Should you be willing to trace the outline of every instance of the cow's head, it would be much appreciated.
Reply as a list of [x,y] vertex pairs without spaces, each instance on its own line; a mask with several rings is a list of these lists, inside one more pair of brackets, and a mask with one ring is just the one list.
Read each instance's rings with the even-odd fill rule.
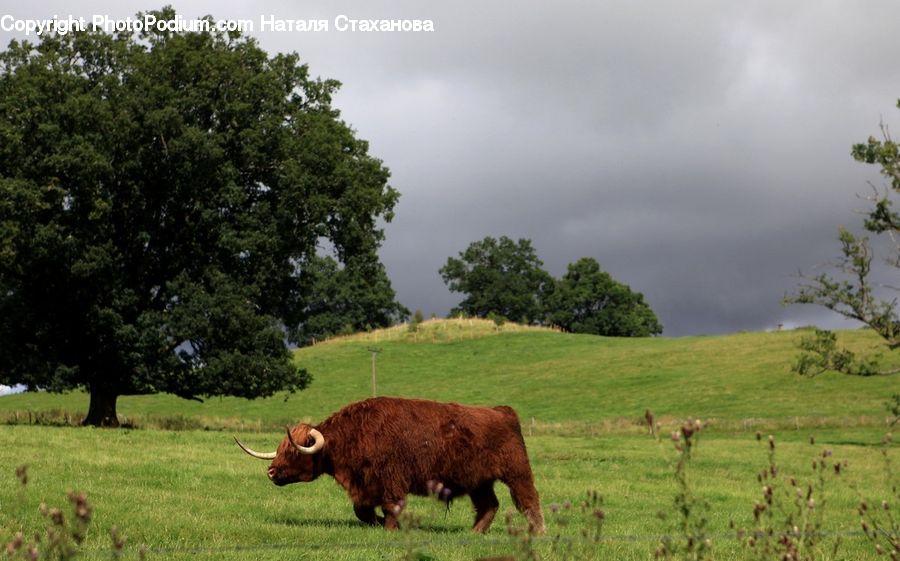
[[248,454],[256,458],[272,460],[267,473],[270,480],[279,486],[302,481],[311,481],[318,477],[321,473],[320,463],[315,456],[321,451],[325,444],[325,439],[321,432],[306,424],[301,423],[293,428],[287,428],[287,434],[280,444],[276,452],[264,453],[256,452],[246,446],[235,437],[236,444]]

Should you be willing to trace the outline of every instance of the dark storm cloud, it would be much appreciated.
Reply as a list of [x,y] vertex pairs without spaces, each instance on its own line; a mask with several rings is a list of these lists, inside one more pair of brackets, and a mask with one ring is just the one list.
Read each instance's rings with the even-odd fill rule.
[[[836,256],[837,225],[857,226],[864,202],[855,198],[878,174],[848,157],[851,144],[878,132],[879,118],[896,124],[900,77],[893,69],[900,4],[890,0],[858,4],[847,2],[583,2],[292,2],[184,3],[185,15],[213,14],[218,18],[333,18],[340,13],[360,18],[418,18],[435,20],[434,33],[255,33],[266,50],[299,52],[314,74],[339,79],[345,84],[335,101],[345,117],[393,171],[392,184],[403,194],[381,254],[401,301],[408,307],[442,315],[461,298],[448,292],[436,272],[446,259],[486,235],[531,238],[550,272],[559,275],[580,256],[593,256],[618,279],[645,293],[671,336],[812,323],[843,325],[819,309],[780,306],[781,297],[798,282],[792,275]],[[9,12],[22,17],[100,13],[122,16],[152,7],[141,3],[36,2]]]

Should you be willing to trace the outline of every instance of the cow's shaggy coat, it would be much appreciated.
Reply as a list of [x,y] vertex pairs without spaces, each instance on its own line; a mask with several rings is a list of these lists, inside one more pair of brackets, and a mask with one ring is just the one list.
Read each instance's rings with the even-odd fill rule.
[[[515,506],[526,517],[531,533],[544,533],[544,522],[517,414],[511,407],[479,407],[412,399],[378,397],[348,405],[316,426],[300,424],[291,429],[292,440],[301,445],[310,443],[309,431],[313,427],[324,435],[325,443],[321,451],[310,455],[300,453],[286,437],[281,443],[268,471],[270,479],[278,485],[314,480],[323,473],[330,475],[348,492],[357,518],[368,524],[383,524],[388,530],[397,528],[397,517],[407,494],[426,495],[441,487],[444,499],[469,495],[476,511],[473,531],[484,532],[490,527],[499,506],[493,485],[498,479],[508,486]],[[384,517],[376,516],[375,507],[382,508]]]

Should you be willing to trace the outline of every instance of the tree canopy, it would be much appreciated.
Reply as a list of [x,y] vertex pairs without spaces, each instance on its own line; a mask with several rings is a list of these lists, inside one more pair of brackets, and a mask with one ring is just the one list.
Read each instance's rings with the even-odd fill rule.
[[[873,261],[876,255],[868,236],[860,236],[842,227],[839,231],[841,255],[832,272],[824,272],[812,277],[801,275],[802,284],[796,293],[785,298],[785,302],[820,305],[850,319],[860,322],[881,336],[888,350],[900,349],[900,317],[897,310],[897,300],[885,293],[895,291],[897,285],[881,286],[873,281]],[[852,157],[859,162],[878,166],[882,175],[889,181],[882,192],[875,188],[868,198],[872,206],[866,216],[863,226],[867,232],[887,238],[887,252],[883,260],[887,270],[900,269],[900,216],[893,207],[895,199],[900,193],[900,145],[892,139],[887,128],[882,125],[882,139],[871,137],[864,143],[855,144],[851,151]],[[839,349],[836,335],[826,330],[817,330],[813,336],[804,338],[801,344],[802,353],[793,369],[802,375],[815,375],[828,370],[861,376],[892,374],[900,372],[898,368],[881,368],[877,355],[859,356],[846,349]],[[880,267],[875,259],[875,268]]]
[[[296,54],[267,55],[253,39],[217,31],[176,33],[153,30],[113,35],[94,30],[43,36],[39,44],[14,41],[0,55],[0,335],[0,384],[23,383],[52,391],[83,387],[91,394],[88,424],[116,425],[116,396],[136,393],[167,392],[186,397],[229,395],[252,398],[305,388],[310,375],[293,365],[287,346],[314,305],[303,270],[323,266],[316,250],[325,239],[341,263],[372,262],[384,235],[377,222],[391,220],[399,194],[388,185],[389,172],[331,106],[339,82],[312,78]],[[167,7],[156,17],[171,20],[175,12]]]
[[641,293],[634,292],[626,285],[617,281],[600,267],[599,263],[593,258],[585,257],[568,266],[567,272],[557,283],[548,303],[548,322],[569,332],[622,337],[645,337],[662,333],[662,326]]
[[336,334],[351,333],[390,326],[409,316],[409,310],[397,302],[389,279],[381,262],[362,257],[350,259],[343,267],[333,258],[326,256],[313,258],[303,272],[304,280],[308,287],[308,294],[302,316],[294,334],[294,339],[301,344],[310,344]]
[[617,281],[601,269],[599,263],[593,258],[585,257],[568,266],[568,272],[560,279],[555,279],[545,271],[529,239],[514,241],[503,235],[499,240],[490,237],[474,242],[456,258],[449,258],[439,272],[451,291],[465,293],[466,297],[451,313],[462,313],[485,318],[503,318],[522,323],[541,323],[555,325],[567,331],[608,336],[648,336],[662,333],[662,326],[640,293],[632,292],[628,286]]
[[462,313],[483,318],[493,313],[515,322],[528,323],[541,320],[543,316],[542,293],[552,286],[553,278],[542,269],[543,265],[529,239],[515,241],[503,235],[498,239],[488,236],[482,240],[471,243],[465,251],[459,253],[459,258],[450,257],[439,272],[451,291],[468,295],[451,313]]

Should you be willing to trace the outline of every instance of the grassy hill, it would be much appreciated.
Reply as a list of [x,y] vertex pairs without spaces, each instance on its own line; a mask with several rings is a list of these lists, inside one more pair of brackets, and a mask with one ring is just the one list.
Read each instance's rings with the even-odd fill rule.
[[[283,437],[282,424],[304,418],[318,420],[347,403],[371,394],[371,349],[377,349],[378,393],[477,403],[508,403],[517,408],[526,426],[526,442],[550,533],[532,544],[540,558],[649,560],[663,535],[678,534],[676,465],[680,459],[668,437],[656,442],[637,424],[647,407],[673,420],[696,415],[725,430],[705,430],[689,464],[691,492],[708,504],[694,515],[706,517],[716,559],[765,559],[742,545],[731,525],[752,529],[761,492],[760,469],[772,471],[767,440],[756,441],[756,429],[776,435],[781,512],[793,513],[795,498],[814,488],[823,541],[813,559],[879,559],[871,543],[860,533],[857,508],[862,496],[874,506],[895,493],[897,444],[881,447],[885,418],[882,402],[898,389],[898,378],[853,378],[831,373],[809,380],[789,373],[801,332],[757,333],[675,339],[608,339],[506,325],[499,332],[491,322],[429,321],[415,334],[402,327],[338,339],[297,351],[297,361],[315,374],[314,384],[305,392],[262,400],[212,399],[202,404],[165,396],[126,397],[120,400],[120,415],[148,428],[218,428],[262,430],[242,437],[254,448],[270,451]],[[346,493],[327,476],[312,483],[276,488],[265,477],[266,464],[240,453],[228,433],[199,430],[106,430],[0,425],[0,547],[21,529],[27,537],[48,524],[39,505],[64,506],[68,489],[87,491],[93,510],[92,526],[79,559],[109,559],[109,534],[117,526],[129,538],[122,559],[138,559],[145,547],[150,559],[318,559],[339,561],[413,558],[412,549],[441,561],[463,561],[518,552],[526,559],[521,538],[507,536],[504,519],[512,503],[502,484],[497,485],[502,510],[488,536],[471,536],[472,511],[467,498],[448,508],[427,498],[409,497],[410,528],[395,534],[365,527],[355,520]],[[53,420],[77,420],[87,408],[87,395],[34,393],[0,398],[0,421],[54,410]],[[604,496],[604,538],[600,544],[585,537],[595,530],[598,519],[580,505],[588,489]],[[856,350],[878,343],[870,332],[853,331],[841,335]],[[16,466],[29,465],[27,490],[12,477]],[[821,472],[810,471],[810,459],[820,462]],[[521,524],[522,516],[512,515],[510,524]]]
[[[802,331],[755,333],[702,337],[625,339],[566,334],[550,330],[507,324],[498,329],[492,322],[477,320],[434,320],[426,322],[413,334],[404,326],[332,340],[296,351],[297,362],[311,371],[315,379],[308,391],[259,400],[217,397],[200,404],[165,395],[124,397],[119,402],[120,416],[138,423],[176,428],[180,420],[189,426],[240,428],[271,428],[300,419],[319,420],[347,403],[371,396],[372,350],[376,349],[377,394],[401,395],[478,404],[509,404],[518,410],[524,423],[540,430],[606,431],[630,427],[649,408],[661,415],[709,419],[723,428],[878,425],[885,422],[884,400],[899,387],[897,377],[859,378],[830,373],[804,379],[789,372]],[[76,418],[87,410],[87,394],[76,392],[64,395],[34,393],[0,398],[0,418],[23,417],[29,412],[56,410],[57,416]],[[855,349],[875,348],[880,341],[868,331],[842,332],[840,341]]]

